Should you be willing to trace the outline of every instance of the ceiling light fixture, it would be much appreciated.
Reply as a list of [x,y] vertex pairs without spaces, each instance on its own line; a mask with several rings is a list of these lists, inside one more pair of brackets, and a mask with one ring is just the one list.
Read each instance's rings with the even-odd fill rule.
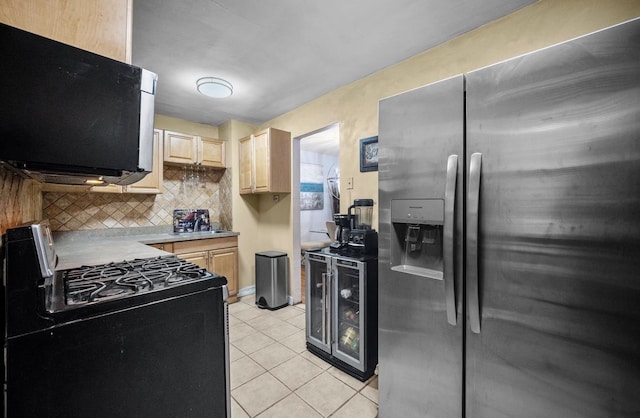
[[225,80],[220,78],[212,77],[204,77],[197,80],[197,90],[202,94],[210,97],[217,98],[225,98],[231,96],[233,92],[233,88],[232,84]]

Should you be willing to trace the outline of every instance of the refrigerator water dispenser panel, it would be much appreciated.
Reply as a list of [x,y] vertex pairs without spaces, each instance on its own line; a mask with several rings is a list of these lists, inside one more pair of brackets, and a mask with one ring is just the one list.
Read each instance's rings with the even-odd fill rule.
[[444,221],[444,199],[395,199],[391,201],[391,221],[395,223],[409,223],[420,224],[443,225]]
[[393,229],[391,234],[390,254],[391,270],[438,280],[443,280],[443,234],[444,212],[444,199],[399,199],[391,201],[391,218]]

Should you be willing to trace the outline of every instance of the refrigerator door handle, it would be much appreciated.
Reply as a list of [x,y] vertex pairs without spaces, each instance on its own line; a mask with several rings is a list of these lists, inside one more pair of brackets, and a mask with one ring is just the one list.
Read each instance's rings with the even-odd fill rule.
[[473,153],[470,158],[467,205],[467,246],[466,265],[467,293],[469,313],[469,319],[471,331],[478,334],[480,333],[480,319],[479,282],[478,249],[479,209],[481,168],[482,158],[482,153]]
[[455,215],[455,200],[458,164],[458,155],[450,155],[448,158],[445,190],[444,209],[443,246],[443,274],[445,290],[447,317],[448,323],[455,326],[457,323],[457,316],[454,267],[455,263],[454,259],[455,243],[454,235]]

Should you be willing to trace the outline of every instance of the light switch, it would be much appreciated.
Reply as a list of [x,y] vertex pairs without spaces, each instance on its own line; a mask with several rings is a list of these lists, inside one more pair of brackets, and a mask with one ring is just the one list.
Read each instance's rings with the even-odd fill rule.
[[347,180],[347,189],[353,189],[354,187],[354,181],[353,177],[348,177]]

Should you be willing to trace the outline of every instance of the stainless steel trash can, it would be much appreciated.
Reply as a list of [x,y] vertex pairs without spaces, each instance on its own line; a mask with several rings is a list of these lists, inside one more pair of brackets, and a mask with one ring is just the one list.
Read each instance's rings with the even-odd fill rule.
[[286,253],[275,251],[256,252],[255,257],[256,283],[255,291],[256,305],[260,308],[264,308],[274,310],[284,307],[288,304],[287,298],[288,294],[288,258]]

